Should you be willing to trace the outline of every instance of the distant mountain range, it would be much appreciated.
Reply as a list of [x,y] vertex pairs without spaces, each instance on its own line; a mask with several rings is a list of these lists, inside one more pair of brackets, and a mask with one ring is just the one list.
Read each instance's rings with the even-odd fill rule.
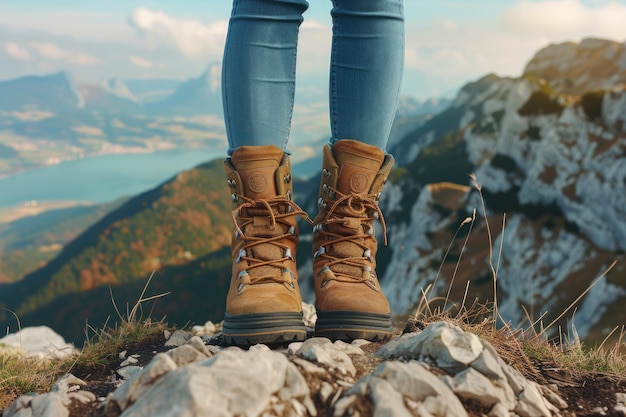
[[[450,288],[450,303],[493,302],[496,287],[500,315],[505,320],[528,327],[527,318],[549,323],[592,284],[615,260],[617,264],[575,306],[577,335],[592,342],[600,340],[615,326],[626,323],[626,265],[624,261],[626,238],[626,86],[617,73],[606,74],[598,68],[619,68],[619,62],[626,62],[625,45],[597,39],[549,46],[538,52],[519,78],[502,78],[492,74],[467,84],[441,112],[407,127],[390,148],[397,161],[381,203],[391,245],[381,248],[378,273],[396,314],[407,314],[430,284],[436,284],[432,294],[445,298]],[[150,295],[171,290],[172,294],[155,301],[154,311],[183,326],[187,321],[220,320],[229,273],[230,203],[220,160],[183,173],[153,190],[136,197],[109,213],[70,243],[53,260],[18,283],[0,286],[0,304],[19,315],[23,325],[47,324],[65,336],[77,340],[86,321],[96,326],[112,312],[109,285],[117,304],[134,301],[152,270],[157,270]],[[310,228],[305,224],[298,259],[304,298],[313,302],[309,254]],[[298,183],[297,200],[313,217],[317,179]],[[4,309],[0,325],[15,329],[15,319]],[[573,310],[557,324],[566,329]],[[606,61],[601,67],[594,61],[601,57]]]
[[[218,148],[226,150],[227,146],[221,105],[221,65],[211,63],[201,75],[183,82],[172,80],[127,80],[111,79],[96,83],[81,82],[66,72],[42,76],[28,76],[0,82],[0,178],[25,170],[83,157],[109,153],[133,153],[172,149]],[[310,144],[327,140],[329,127],[326,90],[309,86],[310,80],[303,78],[295,106],[290,146],[295,155],[320,156],[321,146],[313,153]],[[401,102],[399,115],[406,122],[430,116],[446,105],[446,101],[430,100],[420,101],[406,96]]]

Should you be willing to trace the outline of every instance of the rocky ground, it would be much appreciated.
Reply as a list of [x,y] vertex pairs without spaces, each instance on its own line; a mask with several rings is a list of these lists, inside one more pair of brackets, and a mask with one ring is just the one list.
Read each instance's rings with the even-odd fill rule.
[[119,353],[119,361],[111,368],[103,368],[98,372],[77,367],[60,379],[50,393],[21,396],[4,411],[3,417],[21,417],[66,416],[70,417],[213,416],[500,416],[626,416],[626,382],[602,374],[576,378],[546,364],[525,369],[518,360],[515,368],[507,363],[492,344],[450,323],[437,322],[422,328],[410,327],[401,335],[384,344],[359,340],[349,343],[312,337],[304,342],[281,347],[253,346],[247,350],[224,346],[220,335],[210,323],[204,327],[159,334],[148,342],[131,347]]

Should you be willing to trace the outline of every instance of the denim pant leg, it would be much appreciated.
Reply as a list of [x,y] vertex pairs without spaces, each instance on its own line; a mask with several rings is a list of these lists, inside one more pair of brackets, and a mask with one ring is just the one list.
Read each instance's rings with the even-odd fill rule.
[[331,55],[330,90],[331,144],[341,139],[354,139],[385,149],[395,115],[403,72],[404,56],[404,20],[402,0],[333,0],[333,8],[331,12],[333,20],[333,39]]
[[308,7],[307,0],[234,0],[228,31],[223,60],[222,75],[222,93],[225,121],[230,153],[239,146],[248,145],[274,145],[285,149],[288,140],[294,103],[296,58],[299,26],[303,19],[302,15]]

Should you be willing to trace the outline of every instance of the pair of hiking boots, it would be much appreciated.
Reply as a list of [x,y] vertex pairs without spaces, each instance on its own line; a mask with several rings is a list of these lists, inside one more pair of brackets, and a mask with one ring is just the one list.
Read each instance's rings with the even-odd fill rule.
[[[302,320],[302,303],[295,260],[298,240],[297,217],[307,215],[293,200],[293,189],[289,157],[280,148],[273,146],[244,146],[235,150],[225,164],[233,204],[232,277],[227,297],[223,332],[227,343],[244,346],[260,343],[279,344],[306,339],[306,329]],[[392,327],[389,303],[382,292],[375,272],[377,244],[373,223],[378,218],[385,225],[377,202],[393,163],[393,158],[375,146],[348,139],[325,146],[318,203],[319,212],[313,221],[313,266],[317,316],[315,335],[332,339],[349,341],[358,338],[383,341],[391,337]]]

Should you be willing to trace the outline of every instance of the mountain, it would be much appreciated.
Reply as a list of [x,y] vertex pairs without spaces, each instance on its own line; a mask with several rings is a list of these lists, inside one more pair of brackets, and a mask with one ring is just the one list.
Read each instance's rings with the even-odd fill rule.
[[167,79],[157,79],[147,78],[145,79],[134,79],[124,80],[124,84],[128,87],[132,95],[144,103],[163,100],[172,94],[181,83],[179,80]]
[[[230,200],[223,176],[222,161],[215,161],[181,173],[160,186],[129,200],[109,213],[64,247],[58,256],[17,283],[0,285],[0,304],[18,315],[22,324],[44,321],[68,338],[79,338],[86,320],[103,322],[102,312],[112,307],[108,287],[113,286],[113,292],[124,298],[114,300],[120,305],[135,301],[147,277],[156,270],[150,291],[164,287],[164,291],[174,291],[173,301],[165,300],[164,310],[178,310],[179,316],[192,298],[197,306],[196,317],[199,321],[221,315],[222,298],[231,252],[222,250],[230,244],[231,231]],[[0,314],[2,323],[13,328],[12,317],[4,310]],[[194,313],[186,310],[187,321]],[[96,306],[101,307],[96,314]]]
[[104,216],[108,212],[121,204],[121,200],[111,203],[89,206],[81,206],[50,210],[40,214],[19,219],[12,222],[0,225],[0,282],[11,282],[18,281],[28,273],[40,268],[57,255],[63,247],[74,239],[88,227]]
[[[390,148],[397,161],[381,201],[390,244],[380,248],[378,272],[395,313],[406,314],[432,284],[432,296],[450,300],[439,304],[445,306],[497,300],[502,320],[528,326],[528,320],[549,323],[573,303],[573,307],[557,325],[566,330],[575,308],[576,337],[600,342],[614,326],[626,322],[626,266],[623,259],[626,246],[626,120],[626,85],[601,72],[587,83],[593,90],[573,93],[558,81],[570,77],[570,67],[554,65],[556,54],[566,63],[573,62],[578,49],[548,47],[533,58],[535,68],[562,68],[549,79],[528,70],[518,78],[503,78],[491,73],[464,86],[447,108],[411,129]],[[113,293],[136,294],[147,276],[156,268],[155,291],[173,291],[176,295],[156,301],[170,317],[195,321],[220,318],[229,265],[230,205],[219,161],[183,173],[166,184],[131,200],[102,219],[70,244],[48,265],[15,285],[0,287],[0,302],[31,324],[44,317],[47,324],[61,332],[58,323],[79,326],[110,301],[106,286],[113,285]],[[311,229],[305,225],[297,258],[304,299],[312,301],[310,254]],[[315,216],[315,187],[308,183],[309,193],[297,192],[298,203]],[[0,324],[12,326],[7,313]],[[600,51],[606,45],[594,40]],[[598,276],[598,283],[584,293]],[[615,260],[615,266],[602,276]]]
[[538,52],[525,67],[524,74],[529,74],[544,79],[554,89],[564,94],[578,95],[597,90],[606,90],[626,83],[626,49],[623,43],[608,40],[589,38],[578,43],[572,42],[567,42],[551,45]]
[[193,116],[210,114],[217,115],[222,115],[221,92],[221,65],[215,64],[211,64],[199,77],[190,79],[180,84],[172,94],[163,100],[146,104],[146,109],[149,113],[154,114]]
[[[465,298],[471,303],[476,298],[483,301],[493,300],[496,286],[500,315],[515,325],[541,318],[545,325],[563,311],[615,262],[615,266],[578,302],[566,317],[572,318],[579,337],[598,341],[626,320],[626,266],[624,260],[626,245],[626,133],[626,84],[614,74],[596,70],[594,59],[612,49],[616,57],[625,56],[625,45],[587,39],[579,44],[552,45],[538,52],[521,77],[513,79],[490,75],[466,85],[447,109],[402,139],[393,151],[402,165],[381,204],[389,220],[390,253],[382,281],[394,310],[400,313],[410,308],[422,295],[419,289],[435,283],[434,295],[445,297],[450,287],[450,299],[456,303]],[[581,66],[587,66],[590,72],[576,73]],[[475,184],[470,181],[470,173],[475,173]],[[483,217],[483,199],[487,217]]]
[[84,107],[86,101],[78,89],[72,76],[66,72],[44,76],[28,76],[6,81],[0,81],[0,110],[11,111],[44,110],[58,112],[64,112],[75,111]]

